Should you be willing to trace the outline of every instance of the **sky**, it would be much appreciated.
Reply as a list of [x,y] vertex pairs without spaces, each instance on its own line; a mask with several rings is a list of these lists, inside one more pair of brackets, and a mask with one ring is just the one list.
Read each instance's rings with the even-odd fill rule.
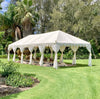
[[2,11],[1,9],[0,13],[6,12],[7,10],[7,6],[9,5],[10,1],[11,0],[5,0],[1,3]]

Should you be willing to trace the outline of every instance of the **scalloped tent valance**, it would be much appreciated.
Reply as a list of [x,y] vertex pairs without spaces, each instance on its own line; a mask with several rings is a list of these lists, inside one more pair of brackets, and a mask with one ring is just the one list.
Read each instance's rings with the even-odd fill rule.
[[[29,51],[32,52],[33,51],[35,47],[39,47],[41,54],[40,65],[43,65],[43,53],[45,49],[46,46],[49,46],[55,53],[54,66],[52,67],[57,68],[57,53],[60,49],[61,50],[62,54],[66,46],[67,47],[72,47],[70,48],[74,51],[73,64],[77,63],[76,62],[76,52],[79,47],[86,47],[90,54],[89,57],[89,64],[87,65],[91,66],[92,65],[91,62],[91,45],[90,43],[79,38],[71,35],[67,33],[61,32],[63,31],[57,30],[59,31],[55,31],[41,34],[30,35],[13,43],[8,46],[8,61],[9,59],[9,53],[12,48],[14,52],[13,62],[14,60],[15,62],[15,52],[17,48],[20,48],[22,54],[21,57],[21,63],[23,63],[23,54],[24,48],[27,48],[25,47],[29,48]],[[30,58],[30,65],[32,62],[32,54],[31,52]]]

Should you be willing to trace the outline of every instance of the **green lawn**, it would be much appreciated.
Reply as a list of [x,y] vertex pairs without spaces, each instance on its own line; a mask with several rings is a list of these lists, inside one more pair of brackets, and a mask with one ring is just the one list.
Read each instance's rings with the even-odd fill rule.
[[[100,99],[100,65],[100,59],[97,59],[92,61],[93,66],[91,67],[88,66],[88,60],[77,60],[77,65],[73,67],[59,68],[56,70],[51,67],[44,67],[29,65],[21,64],[19,72],[20,71],[22,73],[35,73],[39,79],[40,80],[41,80],[40,84],[39,84],[33,88],[29,90],[16,94],[15,94],[1,98],[2,99]],[[65,62],[69,63],[73,62],[71,60],[66,60]],[[3,61],[7,61],[7,59],[0,59]]]

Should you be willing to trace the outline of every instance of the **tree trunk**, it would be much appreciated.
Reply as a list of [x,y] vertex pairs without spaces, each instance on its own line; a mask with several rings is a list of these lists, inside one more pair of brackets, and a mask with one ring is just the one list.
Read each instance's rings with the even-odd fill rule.
[[32,34],[32,25],[30,21],[31,20],[26,20],[23,24],[23,37],[27,36]]

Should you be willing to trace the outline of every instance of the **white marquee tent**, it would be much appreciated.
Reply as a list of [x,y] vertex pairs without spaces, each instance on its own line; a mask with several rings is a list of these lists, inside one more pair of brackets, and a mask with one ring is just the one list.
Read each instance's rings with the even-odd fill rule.
[[[77,37],[71,35],[67,33],[61,32],[63,31],[57,30],[59,31],[55,31],[41,34],[30,35],[13,43],[8,46],[8,61],[10,57],[10,52],[12,48],[14,52],[13,61],[15,61],[16,51],[17,48],[20,48],[21,54],[21,63],[23,63],[23,52],[25,48],[28,48],[31,54],[30,55],[30,64],[32,64],[32,51],[37,49],[36,48],[36,47],[40,47],[39,48],[41,55],[40,61],[39,63],[41,67],[43,64],[44,53],[45,47],[49,46],[52,53],[54,50],[55,54],[55,55],[53,67],[56,68],[58,67],[57,60],[57,52],[60,50],[62,53],[60,61],[63,61],[63,53],[65,49],[65,47],[70,47],[73,51],[74,53],[73,60],[72,64],[76,64],[76,51],[77,51],[79,47],[86,47],[90,54],[89,55],[89,60],[88,65],[91,66],[92,66],[91,59],[91,45],[90,43],[83,40]],[[34,54],[36,54],[35,52]]]

